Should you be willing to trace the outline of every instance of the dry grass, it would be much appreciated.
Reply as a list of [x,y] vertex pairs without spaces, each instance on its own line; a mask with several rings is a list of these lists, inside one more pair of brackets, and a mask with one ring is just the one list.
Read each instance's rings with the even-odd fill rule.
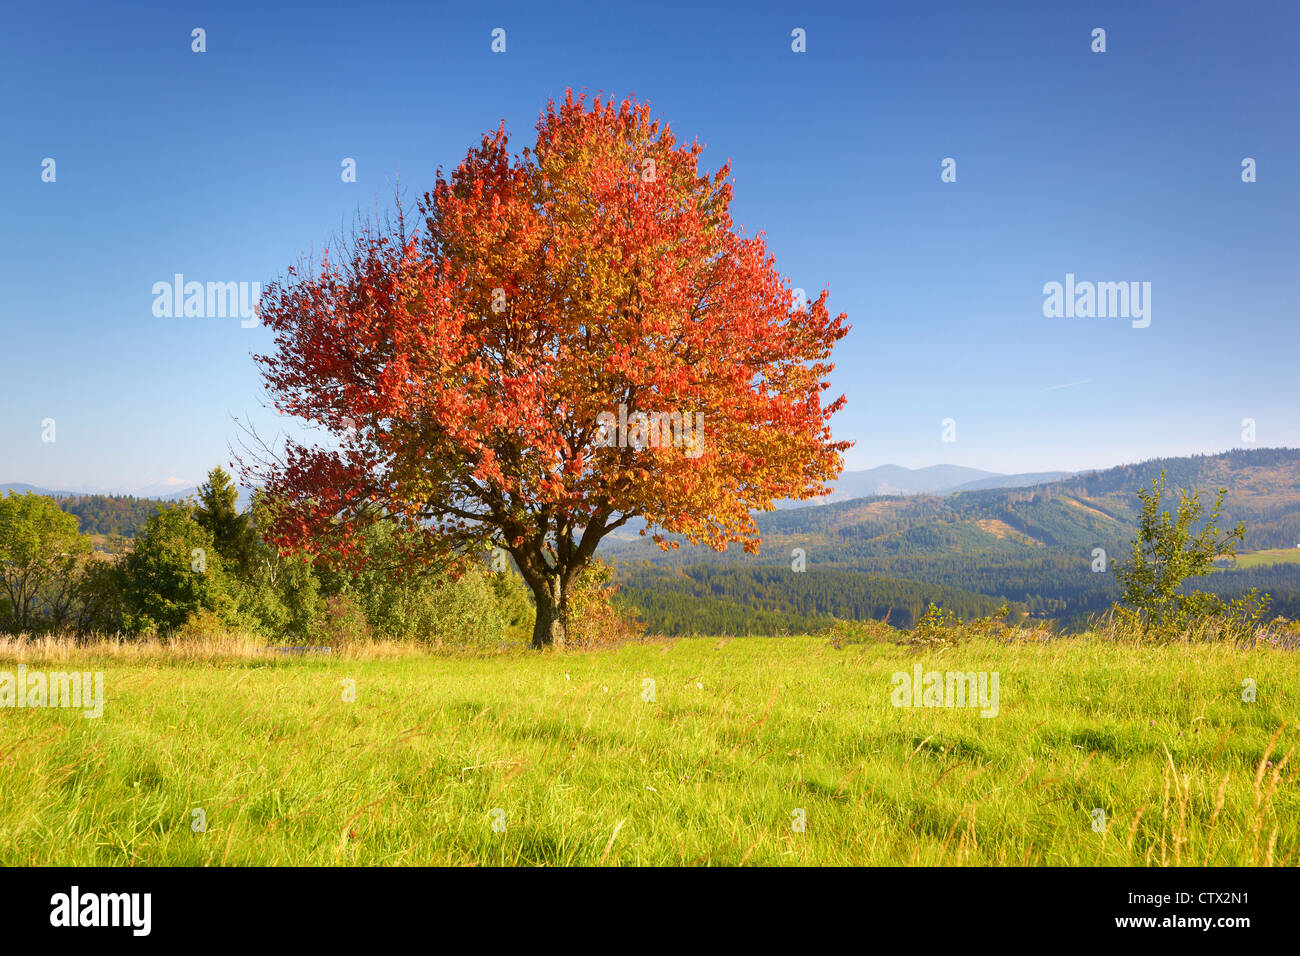
[[252,632],[225,631],[198,635],[187,635],[165,640],[156,637],[128,638],[121,635],[94,635],[80,639],[64,635],[33,635],[0,636],[0,661],[25,662],[58,662],[100,658],[121,661],[216,662],[227,660],[302,658],[337,658],[347,660],[379,660],[426,656],[436,651],[406,642],[378,641],[326,649],[302,645],[268,644],[265,636]]

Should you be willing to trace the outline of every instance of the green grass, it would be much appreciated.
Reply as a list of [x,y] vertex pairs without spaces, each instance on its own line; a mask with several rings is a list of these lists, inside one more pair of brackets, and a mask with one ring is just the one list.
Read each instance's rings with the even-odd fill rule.
[[[323,659],[260,657],[82,656],[66,647],[42,664],[39,649],[23,650],[29,670],[103,669],[107,702],[100,720],[59,709],[0,709],[0,864],[9,865],[795,864],[1294,865],[1300,858],[1300,795],[1293,752],[1300,738],[1300,654],[1189,645],[1138,648],[1073,638],[1048,644],[976,642],[922,653],[888,643],[832,647],[824,638],[711,639],[638,644],[583,653]],[[926,669],[999,672],[1000,714],[986,719],[975,709],[894,708],[890,675],[920,661]],[[206,811],[207,832],[192,832],[193,809]],[[1244,678],[1256,681],[1256,702],[1241,701]],[[1093,808],[1106,812],[1106,832],[1093,832]],[[356,681],[356,702],[343,701],[343,679]],[[655,701],[643,700],[646,678],[655,681]],[[12,645],[0,670],[15,670]],[[806,831],[791,825],[802,809]]]
[[1237,554],[1234,567],[1243,568],[1289,563],[1300,563],[1300,548],[1280,548]]

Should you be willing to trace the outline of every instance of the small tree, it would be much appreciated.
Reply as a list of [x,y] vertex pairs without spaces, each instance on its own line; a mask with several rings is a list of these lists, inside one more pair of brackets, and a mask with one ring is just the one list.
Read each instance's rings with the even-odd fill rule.
[[192,507],[181,506],[163,510],[151,516],[131,552],[120,565],[121,591],[124,608],[124,627],[129,632],[136,633],[153,630],[166,634],[180,628],[192,614],[203,611],[216,612],[229,610],[229,602],[220,554],[214,546],[212,533],[194,520]]
[[1214,572],[1216,559],[1235,557],[1237,545],[1244,543],[1245,527],[1242,522],[1222,536],[1218,526],[1226,489],[1220,488],[1209,516],[1202,522],[1203,509],[1197,491],[1180,491],[1175,514],[1161,508],[1166,491],[1164,470],[1148,490],[1137,490],[1142,506],[1137,535],[1133,542],[1131,559],[1115,569],[1123,593],[1115,611],[1120,619],[1138,628],[1143,636],[1171,637],[1186,632],[1194,622],[1209,620],[1252,628],[1267,607],[1267,596],[1259,600],[1255,588],[1242,600],[1227,605],[1219,596],[1198,591],[1183,593],[1186,580]]
[[231,539],[236,542],[237,574],[230,575],[230,584],[241,625],[250,626],[278,640],[307,641],[312,639],[316,623],[322,617],[325,599],[333,592],[326,593],[314,563],[296,552],[282,553],[262,540],[260,531],[271,523],[271,503],[260,489],[253,492],[248,510],[240,517],[242,526]]
[[206,482],[198,488],[198,501],[193,514],[194,520],[212,534],[214,545],[228,566],[244,568],[251,560],[255,542],[251,532],[249,515],[238,512],[238,489],[232,478],[220,465],[211,470]]
[[56,625],[65,623],[71,615],[84,560],[91,550],[90,540],[78,531],[78,518],[63,511],[53,499],[29,492],[21,495],[11,492],[0,499],[0,594],[8,605],[7,626],[20,633],[43,627],[47,622]]

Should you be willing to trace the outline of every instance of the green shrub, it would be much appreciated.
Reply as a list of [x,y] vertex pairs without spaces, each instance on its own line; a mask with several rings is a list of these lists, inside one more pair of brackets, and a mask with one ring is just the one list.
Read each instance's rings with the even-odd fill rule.
[[214,545],[212,534],[193,520],[190,506],[179,506],[156,513],[149,518],[132,551],[119,566],[123,612],[122,629],[130,634],[157,633],[167,635],[183,626],[193,613],[203,611],[215,611],[226,624],[238,624],[236,608],[231,600],[221,558]]
[[343,594],[326,598],[309,636],[308,643],[320,646],[327,646],[337,650],[354,645],[368,643],[372,638],[372,632],[361,605],[352,595]]
[[1269,598],[1253,588],[1245,596],[1228,603],[1217,595],[1183,589],[1188,578],[1214,573],[1216,560],[1236,558],[1236,546],[1244,541],[1246,527],[1241,523],[1221,537],[1218,525],[1226,489],[1220,489],[1210,515],[1202,522],[1203,509],[1197,491],[1180,491],[1177,508],[1173,514],[1161,508],[1165,490],[1165,474],[1163,470],[1150,489],[1137,490],[1142,505],[1137,536],[1133,542],[1130,560],[1115,569],[1123,594],[1114,609],[1119,632],[1131,631],[1141,640],[1187,639],[1242,642],[1253,641],[1260,622],[1268,607]]

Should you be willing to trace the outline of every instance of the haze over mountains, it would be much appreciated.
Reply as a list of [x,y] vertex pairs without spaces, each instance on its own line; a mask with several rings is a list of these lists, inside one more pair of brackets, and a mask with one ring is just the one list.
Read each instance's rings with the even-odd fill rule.
[[[766,553],[771,540],[777,553],[768,560],[784,563],[780,545],[814,539],[833,554],[837,563],[926,552],[977,553],[1089,548],[1106,544],[1113,549],[1131,540],[1140,504],[1135,493],[1165,471],[1172,502],[1178,488],[1197,489],[1208,512],[1217,489],[1226,489],[1223,528],[1241,520],[1247,522],[1247,549],[1293,547],[1300,541],[1300,450],[1294,449],[1236,450],[1218,455],[1154,460],[1032,484],[984,487],[981,479],[945,491],[862,496],[815,506],[755,515]],[[665,556],[677,563],[692,560],[725,560],[741,553],[734,544],[727,553],[685,548]],[[647,546],[644,553],[659,556],[659,549]],[[761,553],[749,559],[763,561]]]
[[177,500],[197,492],[197,486],[187,482],[171,482],[159,483],[127,490],[80,485],[69,488],[51,489],[20,482],[0,483],[0,494],[11,490],[20,493],[29,492],[54,497],[62,497],[86,495],[129,496],[140,498],[151,498],[168,501]]
[[[874,496],[945,495],[961,491],[1001,488],[1022,488],[1069,477],[1071,473],[1061,471],[1013,474],[1002,474],[958,465],[942,464],[913,469],[898,465],[889,464],[865,470],[843,472],[838,480],[833,483],[834,492],[821,498],[804,500],[780,500],[774,503],[778,511],[815,507]],[[645,522],[634,518],[609,536],[614,541],[639,539]]]
[[[30,492],[62,500],[77,499],[110,498],[116,499],[129,498],[166,502],[170,503],[197,496],[197,486],[187,483],[166,483],[147,486],[130,491],[101,490],[84,486],[68,489],[50,489],[23,483],[2,483],[0,487],[0,497],[9,491],[20,493]],[[237,506],[241,511],[250,506],[252,489],[241,487],[238,489]]]

